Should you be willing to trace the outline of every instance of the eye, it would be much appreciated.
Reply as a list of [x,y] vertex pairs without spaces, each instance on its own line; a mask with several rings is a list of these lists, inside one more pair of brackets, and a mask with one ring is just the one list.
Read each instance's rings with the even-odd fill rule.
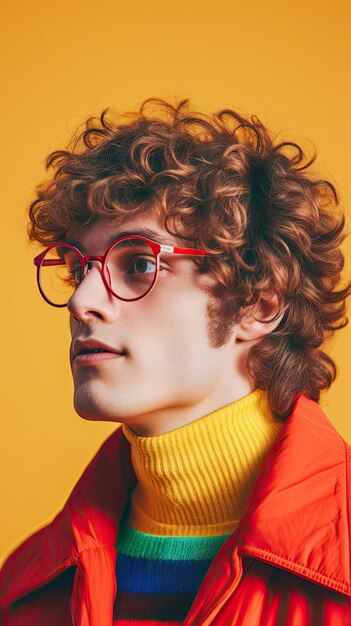
[[155,261],[149,258],[140,257],[135,259],[134,259],[128,273],[131,274],[135,273],[136,274],[140,274],[155,273],[156,267]]
[[75,286],[78,286],[81,282],[83,278],[82,269],[80,265],[73,268],[67,267],[67,281]]

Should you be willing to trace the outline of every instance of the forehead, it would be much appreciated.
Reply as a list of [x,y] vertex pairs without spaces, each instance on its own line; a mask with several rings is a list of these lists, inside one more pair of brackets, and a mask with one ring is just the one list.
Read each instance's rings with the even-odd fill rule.
[[86,251],[97,254],[102,253],[117,239],[122,236],[129,235],[141,235],[151,239],[159,243],[164,244],[180,243],[179,239],[169,234],[165,228],[160,218],[146,215],[140,215],[124,220],[123,222],[119,219],[117,220],[101,218],[92,224],[79,229],[68,231],[65,241],[79,248],[82,252]]

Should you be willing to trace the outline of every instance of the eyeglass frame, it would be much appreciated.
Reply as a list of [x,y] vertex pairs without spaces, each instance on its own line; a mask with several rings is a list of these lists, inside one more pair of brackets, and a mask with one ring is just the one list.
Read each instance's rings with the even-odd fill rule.
[[[45,301],[50,305],[59,308],[66,307],[70,299],[64,304],[58,304],[51,302],[45,294],[40,283],[40,267],[51,266],[65,265],[65,261],[58,259],[44,259],[45,255],[53,248],[63,246],[70,248],[77,254],[82,266],[83,277],[86,276],[85,269],[89,262],[94,261],[99,261],[102,265],[101,274],[106,290],[119,300],[127,302],[133,302],[141,299],[150,293],[151,289],[155,286],[159,274],[160,264],[160,256],[162,253],[173,254],[178,254],[192,256],[201,256],[206,257],[211,254],[202,249],[189,248],[160,244],[148,238],[141,235],[132,235],[130,234],[116,239],[108,248],[104,255],[83,255],[79,249],[71,244],[64,242],[53,243],[36,256],[32,261],[37,268],[37,282],[40,293]],[[137,239],[146,242],[153,251],[156,262],[156,269],[152,283],[146,292],[142,295],[135,298],[129,299],[119,296],[113,291],[109,285],[105,275],[107,268],[107,263],[108,255],[115,245],[127,239]],[[78,287],[83,282],[83,278]],[[75,290],[71,297],[75,294]]]

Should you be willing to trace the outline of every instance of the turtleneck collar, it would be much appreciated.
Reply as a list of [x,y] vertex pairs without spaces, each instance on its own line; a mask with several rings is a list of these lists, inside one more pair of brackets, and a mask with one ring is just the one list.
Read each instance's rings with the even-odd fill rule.
[[255,390],[231,404],[195,421],[167,433],[150,437],[138,436],[127,424],[122,426],[124,434],[131,445],[131,458],[138,482],[131,496],[131,506],[128,523],[131,527],[150,534],[191,536],[218,535],[233,532],[238,524],[245,507],[246,502],[263,461],[283,425],[282,421],[273,417],[268,406],[266,392],[259,389]]

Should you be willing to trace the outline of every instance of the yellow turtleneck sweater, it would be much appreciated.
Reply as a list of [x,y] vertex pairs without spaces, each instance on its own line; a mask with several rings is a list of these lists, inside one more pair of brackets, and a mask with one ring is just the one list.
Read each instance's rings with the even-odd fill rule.
[[138,481],[131,497],[131,509],[128,521],[129,526],[145,533],[169,536],[192,536],[217,535],[234,532],[241,517],[247,500],[262,463],[284,423],[274,418],[269,409],[265,392],[259,389],[255,390],[231,404],[195,421],[170,432],[155,436],[145,437],[136,435],[130,427],[123,425],[123,431],[131,446],[132,462]]
[[123,425],[123,431],[131,446],[132,463],[137,477],[137,484],[131,495],[130,502],[118,532],[116,573],[117,591],[113,615],[113,626],[180,626],[187,614],[212,560],[225,542],[235,530],[243,513],[248,497],[263,461],[283,425],[282,421],[274,419],[267,404],[265,392],[257,389],[241,399],[204,417],[170,432],[156,436],[144,437],[136,435],[129,426]]

